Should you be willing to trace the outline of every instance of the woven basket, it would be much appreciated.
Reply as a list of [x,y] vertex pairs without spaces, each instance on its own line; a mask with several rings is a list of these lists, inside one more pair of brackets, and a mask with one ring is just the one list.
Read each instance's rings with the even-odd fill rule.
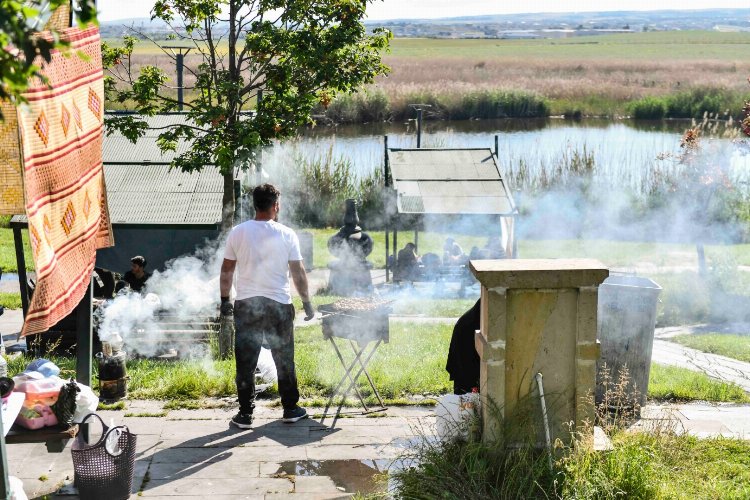
[[133,477],[136,446],[136,435],[131,433],[126,425],[108,428],[97,414],[88,414],[82,421],[83,425],[92,415],[101,421],[102,429],[102,434],[98,442],[91,444],[87,443],[82,432],[78,434],[71,448],[73,462],[75,474],[75,483],[81,499],[102,499],[113,500],[126,499],[130,497]]

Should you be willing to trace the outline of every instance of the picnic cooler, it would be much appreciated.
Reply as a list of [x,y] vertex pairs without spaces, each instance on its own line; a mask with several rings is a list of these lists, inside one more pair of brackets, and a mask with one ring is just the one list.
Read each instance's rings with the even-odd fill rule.
[[72,445],[71,450],[75,474],[75,483],[81,499],[98,499],[117,500],[129,498],[131,494],[136,446],[136,435],[131,433],[126,425],[109,428],[97,414],[92,413],[83,418],[82,425],[92,416],[96,417],[102,424],[102,434],[99,440],[93,444],[87,443],[83,432],[79,433]]

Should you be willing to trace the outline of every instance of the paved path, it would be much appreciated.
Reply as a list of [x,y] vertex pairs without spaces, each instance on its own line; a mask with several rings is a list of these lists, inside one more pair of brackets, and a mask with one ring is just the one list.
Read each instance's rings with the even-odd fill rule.
[[727,438],[750,439],[750,405],[693,403],[674,405],[648,405],[642,409],[642,419],[634,425],[632,429],[643,430],[670,430],[680,433],[687,433],[702,438],[722,436]]
[[[356,491],[373,492],[380,488],[372,479],[373,475],[387,470],[418,432],[431,432],[435,424],[431,409],[414,407],[392,408],[382,417],[353,416],[338,419],[332,428],[332,419],[311,418],[292,424],[284,424],[279,419],[281,410],[261,403],[256,409],[256,419],[252,430],[238,430],[227,423],[237,408],[170,411],[167,417],[126,417],[124,412],[99,412],[106,421],[125,422],[138,436],[133,498],[205,498],[209,494],[211,499],[232,498],[268,499],[295,498],[340,498],[349,496]],[[60,454],[47,454],[42,444],[8,446],[10,472],[23,480],[26,493],[32,498],[53,492],[63,482],[72,478],[73,469],[69,447]],[[147,415],[162,411],[159,402],[129,401],[127,413]]]

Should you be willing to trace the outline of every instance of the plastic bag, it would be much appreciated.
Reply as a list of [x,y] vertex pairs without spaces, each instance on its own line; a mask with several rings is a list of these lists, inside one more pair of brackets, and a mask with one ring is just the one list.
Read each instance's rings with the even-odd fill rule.
[[273,384],[277,382],[277,373],[275,364],[270,350],[262,346],[259,356],[257,366],[256,379],[259,377],[262,383]]
[[444,442],[457,439],[466,440],[470,437],[470,428],[472,423],[478,415],[480,401],[480,397],[479,393],[468,393],[470,394],[458,395],[451,394],[443,396],[439,398],[435,409],[437,432],[439,439]]
[[77,383],[80,390],[76,398],[76,409],[73,418],[73,423],[79,423],[89,414],[95,412],[99,402],[99,398],[90,387],[80,383]]
[[51,407],[57,419],[59,424],[66,426],[70,426],[73,422],[75,412],[77,405],[76,400],[80,389],[74,379],[71,379],[68,383],[64,384],[60,390],[58,399],[52,407]]
[[37,372],[46,377],[56,376],[60,374],[60,368],[52,362],[48,360],[43,358],[39,358],[31,362],[24,371],[24,373]]

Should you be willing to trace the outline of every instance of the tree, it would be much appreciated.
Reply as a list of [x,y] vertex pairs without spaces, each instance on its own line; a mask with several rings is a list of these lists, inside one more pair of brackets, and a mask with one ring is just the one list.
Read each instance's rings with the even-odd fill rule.
[[[318,103],[326,107],[337,94],[354,92],[388,69],[381,61],[381,52],[387,48],[391,35],[386,29],[376,29],[369,35],[361,21],[370,0],[157,0],[151,18],[164,21],[171,29],[173,38],[180,40],[199,54],[201,62],[194,68],[186,68],[196,82],[188,89],[194,97],[186,103],[188,121],[169,127],[159,134],[157,144],[163,152],[176,151],[179,141],[186,141],[189,150],[173,158],[172,167],[187,171],[199,171],[208,164],[217,165],[224,179],[222,230],[231,228],[234,209],[233,171],[249,169],[260,147],[295,134],[299,127],[312,123],[311,112]],[[137,115],[113,117],[107,121],[108,133],[118,130],[134,142],[148,130],[143,117],[176,110],[178,103],[170,92],[169,79],[161,68],[144,65],[136,75],[133,66],[134,37],[126,37],[123,48],[103,46],[104,65],[110,69],[104,83],[107,98],[113,102],[132,103]],[[249,117],[245,112],[253,108],[255,113]]]
[[[49,0],[45,2],[24,2],[20,0],[0,0],[0,101],[7,100],[15,104],[26,102],[22,94],[28,87],[29,80],[33,77],[45,78],[40,72],[41,67],[34,63],[38,55],[46,62],[50,62],[53,49],[65,49],[67,45],[60,40],[56,31],[51,31],[50,36],[38,36],[37,32],[43,28],[52,12],[63,5],[69,4],[71,0]],[[96,11],[94,0],[80,1],[79,6],[75,11],[75,16],[80,26],[96,21]]]

